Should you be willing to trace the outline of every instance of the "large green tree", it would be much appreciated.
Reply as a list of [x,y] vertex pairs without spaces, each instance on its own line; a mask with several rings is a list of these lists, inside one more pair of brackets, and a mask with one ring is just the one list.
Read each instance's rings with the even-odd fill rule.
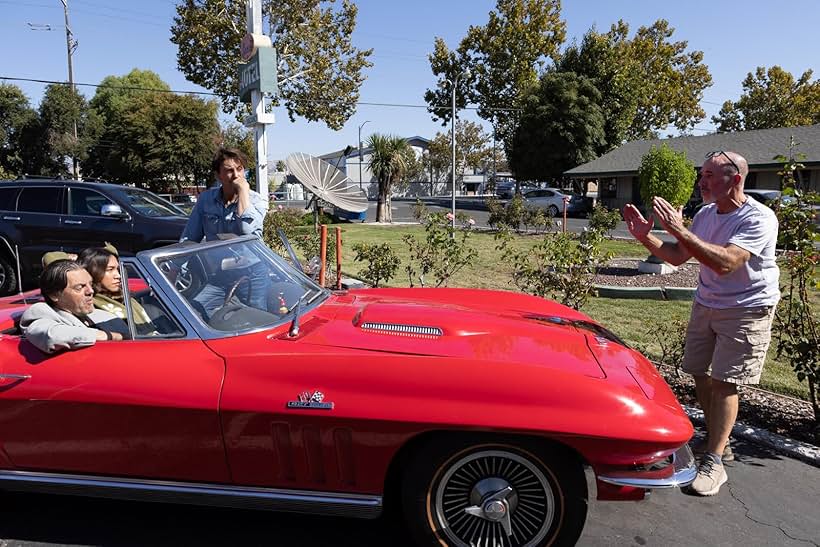
[[522,101],[522,111],[519,124],[514,134],[508,158],[513,173],[518,180],[553,180],[561,178],[564,171],[595,158],[605,138],[604,125],[604,115],[600,104],[601,94],[591,80],[571,72],[548,71],[541,78],[525,95]]
[[30,105],[28,99],[20,88],[15,85],[0,83],[0,169],[3,173],[4,178],[22,174],[24,161],[23,140],[23,134],[26,128],[37,121],[37,113]]
[[812,70],[807,70],[797,79],[789,72],[776,65],[768,69],[764,67],[757,67],[754,74],[750,72],[742,82],[743,92],[737,102],[725,101],[718,115],[712,117],[712,121],[718,126],[718,131],[723,132],[807,125],[820,123],[820,80],[812,80]]
[[119,152],[116,141],[116,135],[122,128],[124,115],[132,110],[134,102],[137,98],[148,96],[153,97],[160,93],[169,92],[170,88],[154,71],[135,69],[123,76],[107,76],[101,82],[89,104],[102,121],[103,127],[100,137],[89,150],[88,158],[83,167],[85,175],[108,180],[125,181],[129,180],[129,163]]
[[[33,154],[34,158],[30,173],[52,175],[70,173],[68,166],[71,160],[81,162],[86,159],[89,149],[98,137],[101,130],[101,119],[89,106],[84,96],[65,84],[52,84],[47,86],[39,107],[39,127],[33,128],[29,136],[25,137],[27,147],[36,146],[36,141],[40,139],[41,154]],[[73,132],[76,123],[76,138]]]
[[433,53],[429,56],[432,72],[437,79],[436,88],[426,90],[425,98],[434,119],[441,119],[445,125],[452,114],[450,107],[452,88],[446,79],[452,81],[467,68],[470,72],[469,76],[460,78],[456,95],[457,106],[462,109],[468,102],[477,104],[479,117],[493,123],[501,140],[508,144],[515,122],[515,111],[522,93],[537,81],[539,74],[550,58],[557,58],[559,47],[565,39],[565,23],[560,17],[560,0],[497,0],[496,10],[489,12],[487,25],[471,26],[455,51],[451,51],[441,38],[436,38]]
[[210,165],[214,150],[221,138],[217,118],[217,105],[215,101],[207,101],[189,95],[157,94],[142,94],[129,101],[129,108],[121,116],[121,123],[114,131],[113,153],[121,156],[125,171],[114,181],[131,183],[157,191],[164,192],[194,183],[209,183],[211,178]]
[[[312,121],[322,121],[333,129],[340,129],[355,111],[361,85],[365,78],[363,70],[373,65],[367,60],[373,50],[362,50],[353,46],[351,36],[356,24],[357,8],[350,0],[342,0],[340,7],[332,0],[270,0],[263,3],[263,17],[278,55],[279,98],[293,121],[297,116]],[[214,92],[221,98],[223,111],[235,113],[239,119],[246,111],[237,98],[240,42],[246,31],[245,2],[217,0],[184,0],[177,5],[177,13],[171,31],[171,41],[178,46],[178,67],[189,80]]]
[[671,41],[674,30],[666,20],[659,19],[650,26],[639,28],[633,37],[629,38],[629,25],[622,20],[612,25],[608,32],[599,34],[594,27],[588,31],[580,44],[573,44],[566,48],[556,67],[560,72],[572,72],[591,79],[601,92],[600,104],[605,116],[605,140],[598,151],[599,155],[619,146],[625,141],[652,137],[659,131],[671,125],[682,131],[689,130],[704,117],[705,113],[699,104],[704,90],[711,85],[712,80],[701,51],[688,51],[687,41]]
[[368,140],[367,146],[372,149],[370,163],[370,169],[378,181],[377,222],[392,222],[391,197],[393,185],[403,180],[411,166],[411,162],[415,159],[412,149],[404,138],[393,135],[385,135],[374,133]]

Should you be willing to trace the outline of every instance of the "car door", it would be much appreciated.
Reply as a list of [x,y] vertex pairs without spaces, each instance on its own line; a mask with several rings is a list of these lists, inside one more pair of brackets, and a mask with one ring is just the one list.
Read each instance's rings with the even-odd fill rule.
[[103,205],[119,205],[107,196],[95,189],[70,186],[67,190],[67,204],[66,213],[62,218],[62,233],[65,239],[64,250],[77,253],[86,248],[102,246],[106,241],[111,243],[119,249],[128,250],[134,248],[133,219],[128,215],[118,217],[102,216],[102,209]]
[[12,226],[15,234],[13,243],[19,247],[21,265],[27,278],[33,282],[41,272],[41,258],[45,252],[62,249],[62,240],[60,236],[60,214],[63,210],[63,187],[55,185],[46,186],[24,185],[17,198],[17,207],[14,213],[8,212],[3,214],[3,220]]
[[185,322],[174,317],[160,295],[144,279],[129,272],[130,283],[142,290],[134,293],[157,326],[152,332],[137,335],[133,341],[99,342],[90,347],[47,356],[20,337],[0,336],[0,358],[4,380],[0,388],[0,450],[15,468],[36,471],[203,482],[230,483],[217,408],[225,370],[224,361],[199,340]]

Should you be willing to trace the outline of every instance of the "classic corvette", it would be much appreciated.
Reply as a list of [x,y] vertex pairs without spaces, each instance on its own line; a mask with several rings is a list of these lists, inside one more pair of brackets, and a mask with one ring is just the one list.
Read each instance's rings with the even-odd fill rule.
[[137,331],[129,320],[132,339],[47,356],[24,340],[14,322],[33,299],[15,295],[0,302],[0,488],[144,500],[217,505],[373,518],[390,509],[403,516],[418,545],[477,545],[516,546],[574,544],[583,529],[589,496],[602,500],[639,500],[651,489],[677,487],[691,483],[697,471],[687,444],[694,429],[656,369],[641,355],[585,315],[550,301],[518,293],[463,289],[371,289],[331,291],[317,285],[299,269],[251,236],[201,244],[178,244],[122,258],[124,289],[152,318],[151,328]]

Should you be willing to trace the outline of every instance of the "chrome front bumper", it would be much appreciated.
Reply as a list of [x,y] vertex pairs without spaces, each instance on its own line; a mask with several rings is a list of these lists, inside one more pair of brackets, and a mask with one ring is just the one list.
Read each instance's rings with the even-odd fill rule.
[[684,445],[672,455],[672,463],[673,473],[669,476],[658,476],[658,471],[632,471],[614,472],[598,476],[597,480],[613,485],[649,489],[657,489],[683,487],[689,485],[695,478],[697,474],[697,463],[688,445]]

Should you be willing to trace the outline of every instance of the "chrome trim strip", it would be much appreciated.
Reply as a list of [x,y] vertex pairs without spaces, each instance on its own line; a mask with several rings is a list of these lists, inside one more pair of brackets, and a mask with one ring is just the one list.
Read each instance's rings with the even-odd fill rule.
[[662,478],[642,478],[639,472],[632,471],[621,474],[611,474],[597,477],[600,481],[618,486],[625,486],[652,489],[674,488],[687,486],[694,480],[697,474],[697,463],[688,445],[684,445],[672,455],[672,464],[675,468],[672,477]]
[[80,475],[74,475],[24,471],[0,470],[0,489],[18,491],[63,494],[141,501],[269,510],[372,519],[378,517],[382,510],[382,496],[299,490],[276,489],[201,483],[194,483]]

